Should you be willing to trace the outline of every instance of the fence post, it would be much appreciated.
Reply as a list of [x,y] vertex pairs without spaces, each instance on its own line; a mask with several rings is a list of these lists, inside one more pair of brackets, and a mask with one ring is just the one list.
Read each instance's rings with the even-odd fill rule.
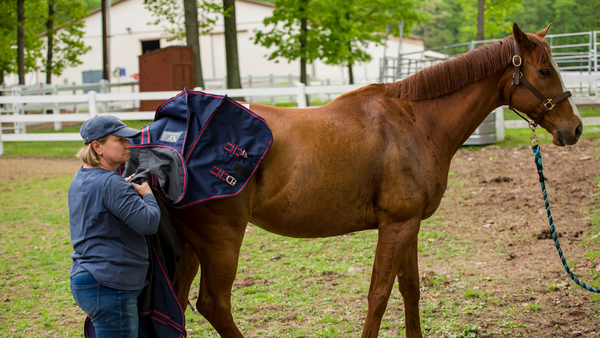
[[[273,88],[275,86],[274,83],[274,78],[272,73],[270,74],[269,75],[269,83],[271,88]],[[273,96],[271,96],[271,105],[274,106],[275,106],[275,97]]]
[[306,108],[307,106],[306,93],[305,88],[305,84],[300,82],[297,86],[298,88],[297,100],[298,104],[298,108]]
[[500,107],[496,108],[495,112],[496,124],[496,142],[499,142],[505,140],[504,116],[503,108],[501,105]]
[[[249,74],[248,77],[248,86],[249,88],[253,88],[252,78],[252,74]],[[251,95],[249,98],[248,96],[248,102],[253,102],[253,98],[254,99]]]
[[96,92],[94,91],[89,91],[88,94],[89,115],[90,118],[92,118],[97,115],[98,111],[97,112],[96,99]]
[[[17,134],[21,133],[26,127],[23,122],[13,122],[13,125],[14,133]],[[23,107],[23,103],[15,103],[17,104],[13,104],[13,114],[15,115],[19,115],[24,114]],[[13,92],[13,96],[22,96],[22,89],[20,88],[16,88]]]
[[[294,86],[293,81],[293,79],[292,74],[288,74],[288,84],[291,88],[292,87]],[[294,97],[292,96],[290,96],[289,101],[290,99],[290,104],[293,104],[294,102]]]
[[[60,113],[60,107],[58,102],[55,102],[53,106],[53,115],[59,115]],[[62,130],[62,122],[54,122],[54,129],[55,131],[59,131]],[[55,83],[52,87],[52,95],[58,95],[58,87]]]
[[2,116],[0,113],[0,156],[3,155],[4,151],[2,137],[2,124],[1,119],[2,121]]
[[[100,89],[101,93],[108,93],[109,89],[109,83],[107,80],[103,79],[101,80],[100,81]],[[102,110],[104,113],[108,112],[108,103],[109,102],[105,101],[103,102],[102,103]]]
[[[74,103],[73,109],[73,113],[78,113],[77,107],[77,103]],[[76,89],[73,89],[73,95],[76,95]],[[75,82],[72,82],[73,87],[75,86]]]

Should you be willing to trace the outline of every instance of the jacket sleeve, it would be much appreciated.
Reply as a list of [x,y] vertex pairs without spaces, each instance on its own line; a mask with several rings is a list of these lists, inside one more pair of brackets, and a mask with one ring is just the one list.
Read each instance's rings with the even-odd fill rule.
[[155,198],[152,194],[147,194],[142,198],[137,192],[133,185],[117,175],[111,175],[104,187],[104,203],[108,210],[119,219],[125,223],[137,233],[141,235],[150,235],[157,232],[160,219],[160,210]]

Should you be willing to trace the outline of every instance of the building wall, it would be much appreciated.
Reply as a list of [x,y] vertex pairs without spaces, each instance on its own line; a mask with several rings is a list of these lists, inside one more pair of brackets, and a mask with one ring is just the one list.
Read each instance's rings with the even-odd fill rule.
[[[161,48],[173,45],[186,45],[183,41],[168,41],[163,31],[163,24],[155,25],[148,24],[156,19],[145,8],[142,0],[117,0],[112,4],[110,12],[110,67],[111,73],[117,68],[125,68],[125,77],[111,76],[111,83],[135,81],[134,75],[138,73],[138,57],[142,54],[141,41],[160,39]],[[298,76],[300,72],[299,60],[289,62],[285,59],[267,60],[270,50],[254,43],[253,39],[256,30],[264,29],[263,19],[272,15],[273,5],[250,0],[236,0],[236,14],[238,34],[238,48],[241,77],[251,75],[255,77],[272,75],[283,76],[290,74]],[[81,57],[82,65],[65,70],[61,76],[53,76],[53,84],[82,83],[82,71],[102,70],[101,14],[99,10],[90,14],[86,19],[84,39],[85,44],[92,47],[90,51]],[[204,79],[225,78],[226,70],[223,18],[219,16],[213,31],[200,37],[201,60]],[[383,47],[372,44],[367,48],[373,59],[367,63],[355,65],[353,69],[355,83],[379,81],[379,60],[383,55]],[[317,60],[314,64],[307,66],[307,71],[312,78],[327,79],[337,82],[348,79],[348,71],[344,67],[327,65]],[[423,49],[423,42],[419,39],[403,38],[403,52]],[[392,38],[388,40],[387,52],[388,56],[396,56],[398,48],[398,38]],[[27,84],[34,84],[46,80],[43,73],[27,75]],[[5,78],[8,84],[18,84],[17,76]]]

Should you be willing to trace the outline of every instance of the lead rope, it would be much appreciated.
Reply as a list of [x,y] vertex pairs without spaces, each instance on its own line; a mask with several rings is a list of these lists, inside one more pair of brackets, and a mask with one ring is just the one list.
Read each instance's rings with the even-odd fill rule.
[[543,168],[540,148],[535,131],[535,126],[530,126],[531,127],[534,137],[532,148],[539,177],[539,181],[541,185],[545,205],[553,240],[558,252],[561,261],[565,270],[574,282],[581,287],[595,293],[600,293],[600,289],[591,287],[581,281],[573,274],[568,265],[561,249],[556,231],[554,226],[554,222],[551,214],[549,201],[547,195],[545,184],[546,179],[543,175]]

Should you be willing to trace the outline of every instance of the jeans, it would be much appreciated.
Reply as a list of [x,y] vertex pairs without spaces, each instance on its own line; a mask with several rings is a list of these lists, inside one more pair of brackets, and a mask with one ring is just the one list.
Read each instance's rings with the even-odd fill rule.
[[114,338],[118,337],[137,338],[139,322],[138,316],[137,299],[142,290],[119,290],[106,287],[99,284],[90,273],[84,272],[78,274],[71,278],[71,291],[76,302],[79,306],[88,316],[94,325],[97,338]]

